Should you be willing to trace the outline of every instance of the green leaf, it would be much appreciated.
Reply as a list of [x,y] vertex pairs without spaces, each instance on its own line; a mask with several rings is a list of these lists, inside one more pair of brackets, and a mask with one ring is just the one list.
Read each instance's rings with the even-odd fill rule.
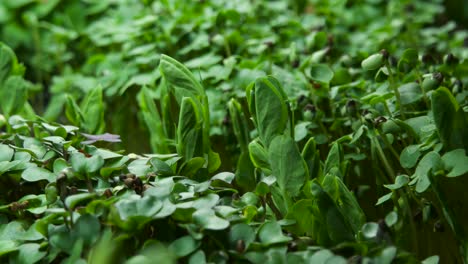
[[418,145],[411,145],[404,148],[400,155],[400,164],[401,164],[403,168],[411,168],[415,166],[421,154],[420,149],[419,151],[420,146]]
[[409,180],[409,177],[406,175],[398,175],[395,180],[395,183],[393,184],[388,184],[383,186],[391,190],[396,190],[408,184]]
[[351,226],[341,212],[331,197],[323,190],[321,186],[316,183],[317,180],[314,180],[311,185],[311,193],[315,198],[316,205],[315,203],[314,213],[316,221],[314,224],[314,232],[319,242],[324,245],[330,245],[340,243],[346,241],[353,241],[356,235]]
[[228,106],[229,114],[231,119],[232,127],[237,140],[242,150],[245,152],[247,151],[248,142],[250,141],[249,130],[246,117],[245,116],[241,106],[238,101],[234,97],[229,101]]
[[287,98],[281,86],[277,80],[270,76],[257,79],[253,88],[254,90],[254,113],[250,113],[254,116],[260,139],[264,146],[268,148],[274,137],[284,132],[288,123],[288,117]]
[[80,204],[90,200],[96,197],[98,195],[95,193],[80,193],[82,194],[77,194],[69,196],[65,199],[65,204],[68,209],[73,210],[74,210],[74,208]]
[[90,245],[97,241],[99,237],[100,233],[100,225],[99,220],[96,216],[89,214],[84,214],[79,217],[77,221],[74,225],[74,230],[79,238],[83,239],[83,240],[86,244]]
[[171,176],[175,174],[174,173],[172,169],[168,164],[161,160],[157,158],[152,158],[151,157],[150,162],[153,167],[154,172],[159,175],[167,176]]
[[308,130],[307,126],[310,125],[310,122],[305,121],[307,122],[302,122],[296,125],[294,129],[295,135],[294,133],[294,138],[296,142],[298,142],[302,140],[307,136],[309,131]]
[[[334,256],[333,252],[327,249],[321,249],[313,254],[309,259],[309,263],[314,263],[327,264],[329,260],[331,260]],[[332,263],[336,263],[334,262],[329,262]]]
[[365,222],[365,216],[359,204],[353,195],[339,177],[329,174],[324,177],[321,185],[324,191],[330,196],[345,219],[346,221],[351,227],[354,233],[356,234]]
[[383,54],[379,53],[377,53],[370,56],[364,60],[362,61],[361,65],[363,69],[368,71],[373,70],[375,70],[379,68],[383,65],[384,61],[384,57]]
[[266,173],[266,174],[270,174],[271,170],[270,164],[268,158],[268,153],[266,149],[257,141],[259,140],[254,140],[248,145],[250,158],[254,166],[260,169]]
[[432,151],[428,153],[423,157],[419,163],[413,176],[412,177],[417,179],[416,190],[417,192],[421,193],[427,190],[431,183],[430,184],[429,174],[442,168],[443,166],[441,158],[438,153]]
[[[245,191],[252,191],[256,186],[255,168],[250,157],[248,153],[244,152],[242,152],[239,157],[237,163],[235,177],[236,186],[237,185]],[[262,170],[266,172],[263,168]],[[268,170],[266,171],[270,171],[272,170]]]
[[381,253],[376,259],[376,262],[379,263],[386,264],[392,264],[397,252],[397,248],[392,246],[389,247],[385,248]]
[[142,198],[138,195],[132,195],[126,199],[122,199],[115,204],[115,208],[116,207],[121,219],[125,221],[134,218],[140,218],[144,219],[146,218],[150,218],[157,214],[162,208],[162,204],[156,197],[152,196],[146,196]]
[[0,240],[0,257],[11,252],[18,250],[18,245],[15,241],[9,240]]
[[288,219],[293,219],[296,221],[296,225],[292,228],[289,228],[297,235],[302,235],[307,234],[305,235],[311,236],[315,235],[313,227],[315,221],[314,216],[312,212],[313,208],[313,201],[309,199],[302,199],[295,203],[285,218]]
[[168,56],[163,54],[161,57],[159,68],[164,80],[166,85],[169,90],[173,91],[174,94],[178,103],[181,104],[184,97],[196,98],[200,96],[204,95],[204,89],[189,70],[183,65],[179,62]]
[[1,109],[3,113],[7,115],[18,114],[24,107],[27,100],[27,88],[28,84],[26,82],[22,77],[18,76],[10,76],[0,87],[0,97]]
[[215,175],[211,178],[211,181],[213,181],[217,180],[225,182],[230,184],[234,180],[235,176],[236,175],[230,172],[222,172]]
[[258,232],[258,236],[261,243],[266,246],[273,245],[271,244],[285,243],[292,240],[292,238],[287,236],[283,235],[281,227],[277,222],[267,222],[263,224],[259,228]]
[[317,150],[316,143],[315,139],[312,136],[307,142],[303,148],[301,155],[306,162],[308,167],[309,175],[309,179],[313,179],[320,176],[321,172],[321,163],[319,154],[319,150]]
[[468,149],[468,122],[465,113],[451,93],[447,88],[441,87],[432,93],[432,111],[439,136],[445,146],[450,150],[459,148]]
[[391,227],[397,223],[398,219],[398,213],[394,211],[393,211],[388,214],[387,214],[385,218],[385,222],[388,227]]
[[324,64],[312,64],[310,70],[310,75],[312,80],[321,83],[325,84],[329,84],[330,82],[333,78],[334,74],[330,67],[328,65]]
[[371,222],[369,223],[367,223],[362,226],[362,233],[364,236],[365,237],[369,239],[375,238],[378,234],[379,230],[379,226],[377,223]]
[[340,168],[342,160],[343,160],[343,151],[341,145],[338,143],[334,143],[331,148],[328,154],[327,158],[325,162],[324,171],[323,169],[324,174],[328,173],[329,172],[334,168]]
[[194,157],[202,157],[203,153],[202,130],[202,119],[201,115],[200,110],[192,99],[188,97],[183,97],[181,104],[181,108],[179,116],[179,120],[177,130],[177,153],[182,156],[188,161]]
[[91,173],[98,171],[104,164],[104,160],[101,156],[97,155],[88,158],[83,154],[78,152],[71,155],[71,164],[74,171],[82,174]]
[[255,240],[256,235],[254,229],[250,226],[244,223],[240,223],[232,226],[229,233],[229,240],[231,247],[232,248],[236,248],[239,242],[237,241],[242,241],[244,244],[246,249],[248,248],[250,244],[254,242]]
[[306,179],[309,175],[307,165],[302,157],[294,140],[290,136],[284,135],[274,137],[268,152],[273,175],[275,175],[279,186],[284,193],[287,193],[293,197],[298,195],[301,188],[304,184]]
[[157,108],[149,89],[147,87],[143,87],[137,97],[140,108],[145,122],[149,130],[151,131],[150,136],[151,145],[154,152],[159,153],[168,153],[169,151],[167,143],[167,139],[166,135],[164,131],[163,125],[160,114]]
[[186,176],[190,178],[194,176],[199,170],[203,168],[206,162],[205,159],[204,159],[200,157],[195,157],[184,163],[181,168],[179,174],[182,175]]
[[418,57],[418,51],[415,49],[409,48],[411,49],[406,49],[403,53],[399,61],[398,62],[397,67],[400,72],[407,72],[411,70],[416,67],[419,62]]
[[215,215],[215,213],[212,209],[208,208],[203,208],[194,212],[192,216],[195,223],[199,224],[202,228],[210,230],[221,230],[226,229],[229,225],[229,221],[226,220],[219,217]]
[[29,167],[28,169],[24,170],[22,174],[21,175],[22,179],[29,182],[34,182],[42,180],[46,180],[49,182],[55,182],[57,178],[55,174],[51,172],[46,169],[38,167]]
[[425,259],[420,263],[424,264],[438,264],[439,262],[439,256],[433,256],[429,257]]
[[7,145],[3,144],[0,144],[0,162],[5,161],[11,161],[11,158],[12,160],[14,154],[14,150]]
[[26,243],[19,246],[17,255],[13,258],[14,263],[16,263],[31,264],[36,263],[47,255],[47,251],[40,251],[40,244],[32,243]]
[[195,251],[199,247],[201,243],[190,236],[184,236],[174,241],[169,245],[169,249],[173,251],[175,255],[179,258],[184,257],[190,254]]
[[16,63],[16,57],[14,53],[9,47],[2,43],[0,43],[0,86],[5,81],[12,71],[14,66]]
[[200,250],[197,251],[191,255],[189,259],[188,264],[203,264],[207,263],[206,261],[206,257],[204,251]]
[[82,103],[81,107],[81,111],[84,118],[83,126],[88,133],[95,134],[99,134],[103,132],[105,128],[104,115],[104,109],[102,92],[102,88],[99,86],[90,91],[86,96]]
[[69,95],[66,99],[66,105],[65,114],[68,120],[75,126],[76,126],[80,127],[82,123],[85,118],[78,105],[73,97]]
[[407,83],[402,85],[398,88],[399,94],[400,92],[400,101],[402,105],[408,105],[416,102],[423,98],[423,93],[419,84],[415,82],[410,82],[412,83]]
[[446,153],[442,156],[442,160],[444,164],[445,170],[450,172],[446,176],[448,177],[457,177],[466,174],[468,171],[468,157],[467,157],[464,149],[457,149]]

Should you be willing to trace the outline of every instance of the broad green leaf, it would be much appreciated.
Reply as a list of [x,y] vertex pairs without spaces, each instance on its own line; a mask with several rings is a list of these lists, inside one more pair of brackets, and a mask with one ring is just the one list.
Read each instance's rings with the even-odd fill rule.
[[104,109],[102,92],[102,88],[99,86],[90,91],[86,96],[82,103],[81,107],[81,111],[83,115],[84,119],[83,126],[86,131],[93,134],[99,134],[103,132],[105,128],[104,115]]
[[259,228],[258,232],[258,236],[261,243],[266,246],[273,245],[271,244],[285,243],[291,240],[292,240],[292,238],[284,235],[282,232],[281,227],[277,222],[267,222],[263,224]]
[[229,225],[229,221],[226,220],[219,217],[215,215],[215,213],[212,209],[208,208],[203,208],[194,212],[192,216],[195,223],[199,224],[202,228],[209,230],[221,230],[226,229]]
[[161,58],[159,67],[164,80],[168,89],[172,91],[176,97],[177,102],[182,105],[182,99],[185,97],[197,98],[198,97],[204,95],[204,89],[189,70],[183,65],[179,62],[168,56],[163,54]]
[[41,214],[45,212],[47,208],[47,202],[46,198],[44,194],[37,195],[31,194],[24,196],[20,199],[17,201],[20,202],[28,201],[28,205],[26,210],[34,214]]
[[409,48],[411,49],[406,49],[403,53],[399,61],[398,62],[397,67],[400,72],[406,72],[411,70],[416,67],[419,62],[418,57],[418,51],[415,49]]
[[385,222],[388,227],[391,227],[397,223],[398,219],[398,213],[394,211],[393,211],[388,214],[387,214],[385,218]]
[[256,124],[260,139],[265,147],[268,148],[271,142],[275,136],[282,134],[285,130],[288,123],[288,117],[287,98],[282,88],[277,80],[272,77],[263,77],[258,79],[255,81],[254,92],[254,110],[255,112],[254,117],[256,120]]
[[333,78],[334,74],[330,67],[328,65],[324,64],[312,64],[310,70],[310,75],[312,80],[321,83],[325,84],[329,84],[330,82]]
[[328,245],[340,243],[346,241],[353,241],[355,237],[355,234],[351,226],[342,214],[340,210],[330,196],[314,180],[311,186],[311,192],[315,199],[316,205],[314,205],[314,213],[316,221],[314,224],[314,231],[315,235],[321,244]]
[[397,248],[393,246],[392,246],[385,248],[376,259],[375,259],[377,263],[388,264],[394,263],[393,262],[393,261],[397,253]]
[[421,154],[419,145],[411,145],[404,148],[400,155],[400,164],[401,164],[403,168],[411,168],[415,166]]
[[256,140],[253,141],[248,144],[250,158],[254,166],[260,169],[266,173],[266,174],[270,174],[271,170],[270,164],[268,158],[268,153],[266,149]]
[[311,137],[304,146],[301,154],[307,165],[308,166],[309,176],[310,180],[320,176],[321,170],[321,163],[319,154],[319,150],[317,150],[315,138]]
[[255,241],[255,237],[256,235],[254,229],[250,225],[243,223],[239,223],[232,226],[229,233],[229,240],[231,247],[232,248],[236,248],[240,240],[245,245],[245,249],[247,249],[251,243]]
[[382,204],[387,201],[388,201],[392,198],[393,192],[391,192],[379,198],[376,204],[375,205],[377,206]]
[[215,152],[208,148],[207,148],[208,150],[208,172],[211,173],[215,172],[221,165],[221,159],[219,154]]
[[0,162],[6,161],[10,162],[13,157],[14,153],[14,150],[7,145],[3,144],[0,144]]
[[19,246],[17,255],[13,258],[15,263],[19,263],[30,264],[36,263],[47,255],[47,251],[41,251],[40,248],[40,244],[32,243],[26,243]]
[[[256,186],[255,168],[250,157],[248,153],[244,152],[242,152],[239,157],[237,163],[235,178],[236,185],[246,191],[252,191]],[[268,171],[263,169],[264,172]]]
[[83,240],[86,244],[90,245],[97,241],[99,237],[100,233],[100,225],[99,220],[96,216],[89,214],[85,214],[80,216],[74,226],[75,230],[74,230],[79,238],[83,239]]
[[67,208],[71,210],[75,210],[73,209],[80,204],[90,200],[96,197],[98,195],[95,193],[80,193],[82,194],[77,194],[69,196],[65,199],[65,203],[66,207]]
[[396,190],[408,184],[409,182],[409,177],[406,175],[398,175],[395,180],[395,183],[393,184],[388,184],[383,186],[391,190]]
[[73,97],[69,95],[66,99],[66,105],[65,114],[68,120],[75,126],[76,126],[80,127],[85,117],[82,112],[78,105]]
[[150,91],[147,87],[143,87],[137,97],[140,108],[145,122],[148,128],[151,132],[150,135],[150,139],[153,151],[159,153],[168,153],[169,151],[167,144],[167,138],[164,132],[163,124],[161,118],[160,114],[150,93]]
[[92,173],[98,171],[104,164],[104,160],[101,156],[97,155],[87,158],[84,154],[80,153],[74,153],[71,157],[71,165],[74,171],[80,173],[84,174],[87,173]]
[[429,152],[423,157],[419,163],[413,176],[412,177],[417,179],[416,191],[420,193],[424,192],[430,186],[430,182],[429,175],[438,170],[443,168],[443,164],[441,158],[439,154],[435,152]]
[[249,130],[246,117],[245,116],[241,106],[238,101],[233,97],[228,104],[228,108],[229,112],[234,133],[241,148],[245,153],[247,150],[248,142],[250,141]]
[[400,101],[402,105],[408,105],[416,102],[420,100],[423,96],[423,94],[421,90],[420,85],[414,82],[410,83],[408,83],[404,84],[398,88],[399,94],[400,92]]
[[177,151],[179,155],[183,156],[186,161],[190,160],[194,157],[203,157],[203,152],[202,129],[203,123],[201,115],[200,110],[192,99],[188,97],[184,97],[182,100],[177,131]]
[[15,63],[16,63],[16,57],[14,53],[9,47],[2,43],[0,43],[0,86],[5,81],[12,71]]
[[159,175],[169,176],[174,175],[174,173],[171,167],[166,163],[160,159],[156,158],[152,158],[151,157],[150,162],[153,167],[154,172]]
[[322,249],[316,252],[308,259],[309,263],[319,263],[324,264],[328,263],[328,260],[332,259],[334,256],[333,252],[327,249]]
[[230,172],[222,172],[215,175],[211,178],[211,181],[213,181],[217,180],[222,181],[227,183],[231,183],[234,180],[235,174],[234,174]]
[[377,53],[370,56],[364,60],[362,61],[361,65],[363,69],[368,71],[371,70],[375,70],[382,66],[384,62],[384,58],[383,54],[379,53]]
[[468,171],[468,157],[467,157],[464,149],[457,149],[446,153],[442,156],[442,160],[444,164],[445,170],[449,171],[449,172],[446,177],[457,177],[466,174]]
[[14,241],[10,240],[0,240],[0,257],[11,252],[18,250],[19,246],[17,245],[19,244]]
[[439,262],[439,256],[433,256],[429,257],[425,259],[420,263],[424,264],[438,264]]
[[203,264],[207,263],[206,261],[206,257],[204,251],[200,250],[197,251],[191,255],[189,259],[188,264]]
[[27,100],[27,88],[28,84],[22,77],[18,76],[10,76],[5,82],[1,84],[0,89],[0,97],[1,109],[3,113],[9,116],[13,114],[19,114],[24,107]]
[[365,222],[365,216],[359,204],[353,195],[339,177],[329,174],[324,177],[321,185],[324,191],[332,198],[336,205],[339,209],[341,213],[352,228],[353,232],[356,234]]
[[296,125],[294,129],[294,138],[296,142],[298,142],[304,139],[308,135],[308,131],[307,126],[310,125],[310,122],[309,122],[305,121],[307,122],[302,122]]
[[325,162],[324,171],[323,169],[324,174],[330,172],[332,168],[340,168],[342,160],[343,160],[343,151],[341,145],[338,143],[334,143],[328,154],[327,158]]
[[379,230],[379,226],[377,223],[371,222],[369,223],[367,223],[362,226],[362,233],[364,236],[365,237],[369,239],[375,238],[378,234]]
[[314,216],[312,212],[313,208],[313,201],[309,199],[303,199],[296,202],[292,208],[288,213],[286,217],[288,219],[293,219],[296,221],[296,225],[291,228],[292,232],[298,235],[304,235],[313,236],[314,234],[313,232]]
[[119,200],[115,205],[119,214],[121,219],[125,221],[134,218],[138,218],[145,219],[150,218],[157,214],[162,208],[162,204],[156,197],[152,196],[146,196],[142,198],[137,195],[133,195],[128,198]]
[[188,255],[195,251],[200,245],[200,241],[196,241],[195,239],[188,235],[180,238],[174,241],[169,245],[169,249],[172,250],[175,255],[180,258]]
[[439,136],[445,147],[451,150],[461,148],[468,149],[468,122],[463,110],[459,105],[451,93],[447,88],[441,87],[432,93],[432,111]]
[[279,186],[284,193],[287,193],[293,197],[298,195],[300,190],[308,176],[309,175],[307,165],[303,159],[295,142],[292,138],[287,135],[282,135],[274,138],[269,149],[268,153],[273,175],[275,175]]
[[190,178],[194,176],[199,170],[203,168],[206,162],[204,158],[198,157],[194,157],[183,164],[180,170],[179,174],[182,175],[186,176]]
[[34,182],[42,180],[46,180],[49,182],[55,182],[57,178],[55,174],[51,172],[46,169],[38,167],[31,167],[25,170],[24,170],[21,176],[23,179],[29,182]]

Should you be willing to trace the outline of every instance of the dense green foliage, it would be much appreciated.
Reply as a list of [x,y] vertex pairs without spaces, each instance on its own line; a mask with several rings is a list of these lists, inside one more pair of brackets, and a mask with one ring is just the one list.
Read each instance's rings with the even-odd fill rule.
[[5,0],[0,2],[0,229],[0,262],[16,263],[266,263],[451,263],[468,263],[468,192],[468,32],[449,19],[441,1],[389,1],[371,0],[234,1],[70,0]]

